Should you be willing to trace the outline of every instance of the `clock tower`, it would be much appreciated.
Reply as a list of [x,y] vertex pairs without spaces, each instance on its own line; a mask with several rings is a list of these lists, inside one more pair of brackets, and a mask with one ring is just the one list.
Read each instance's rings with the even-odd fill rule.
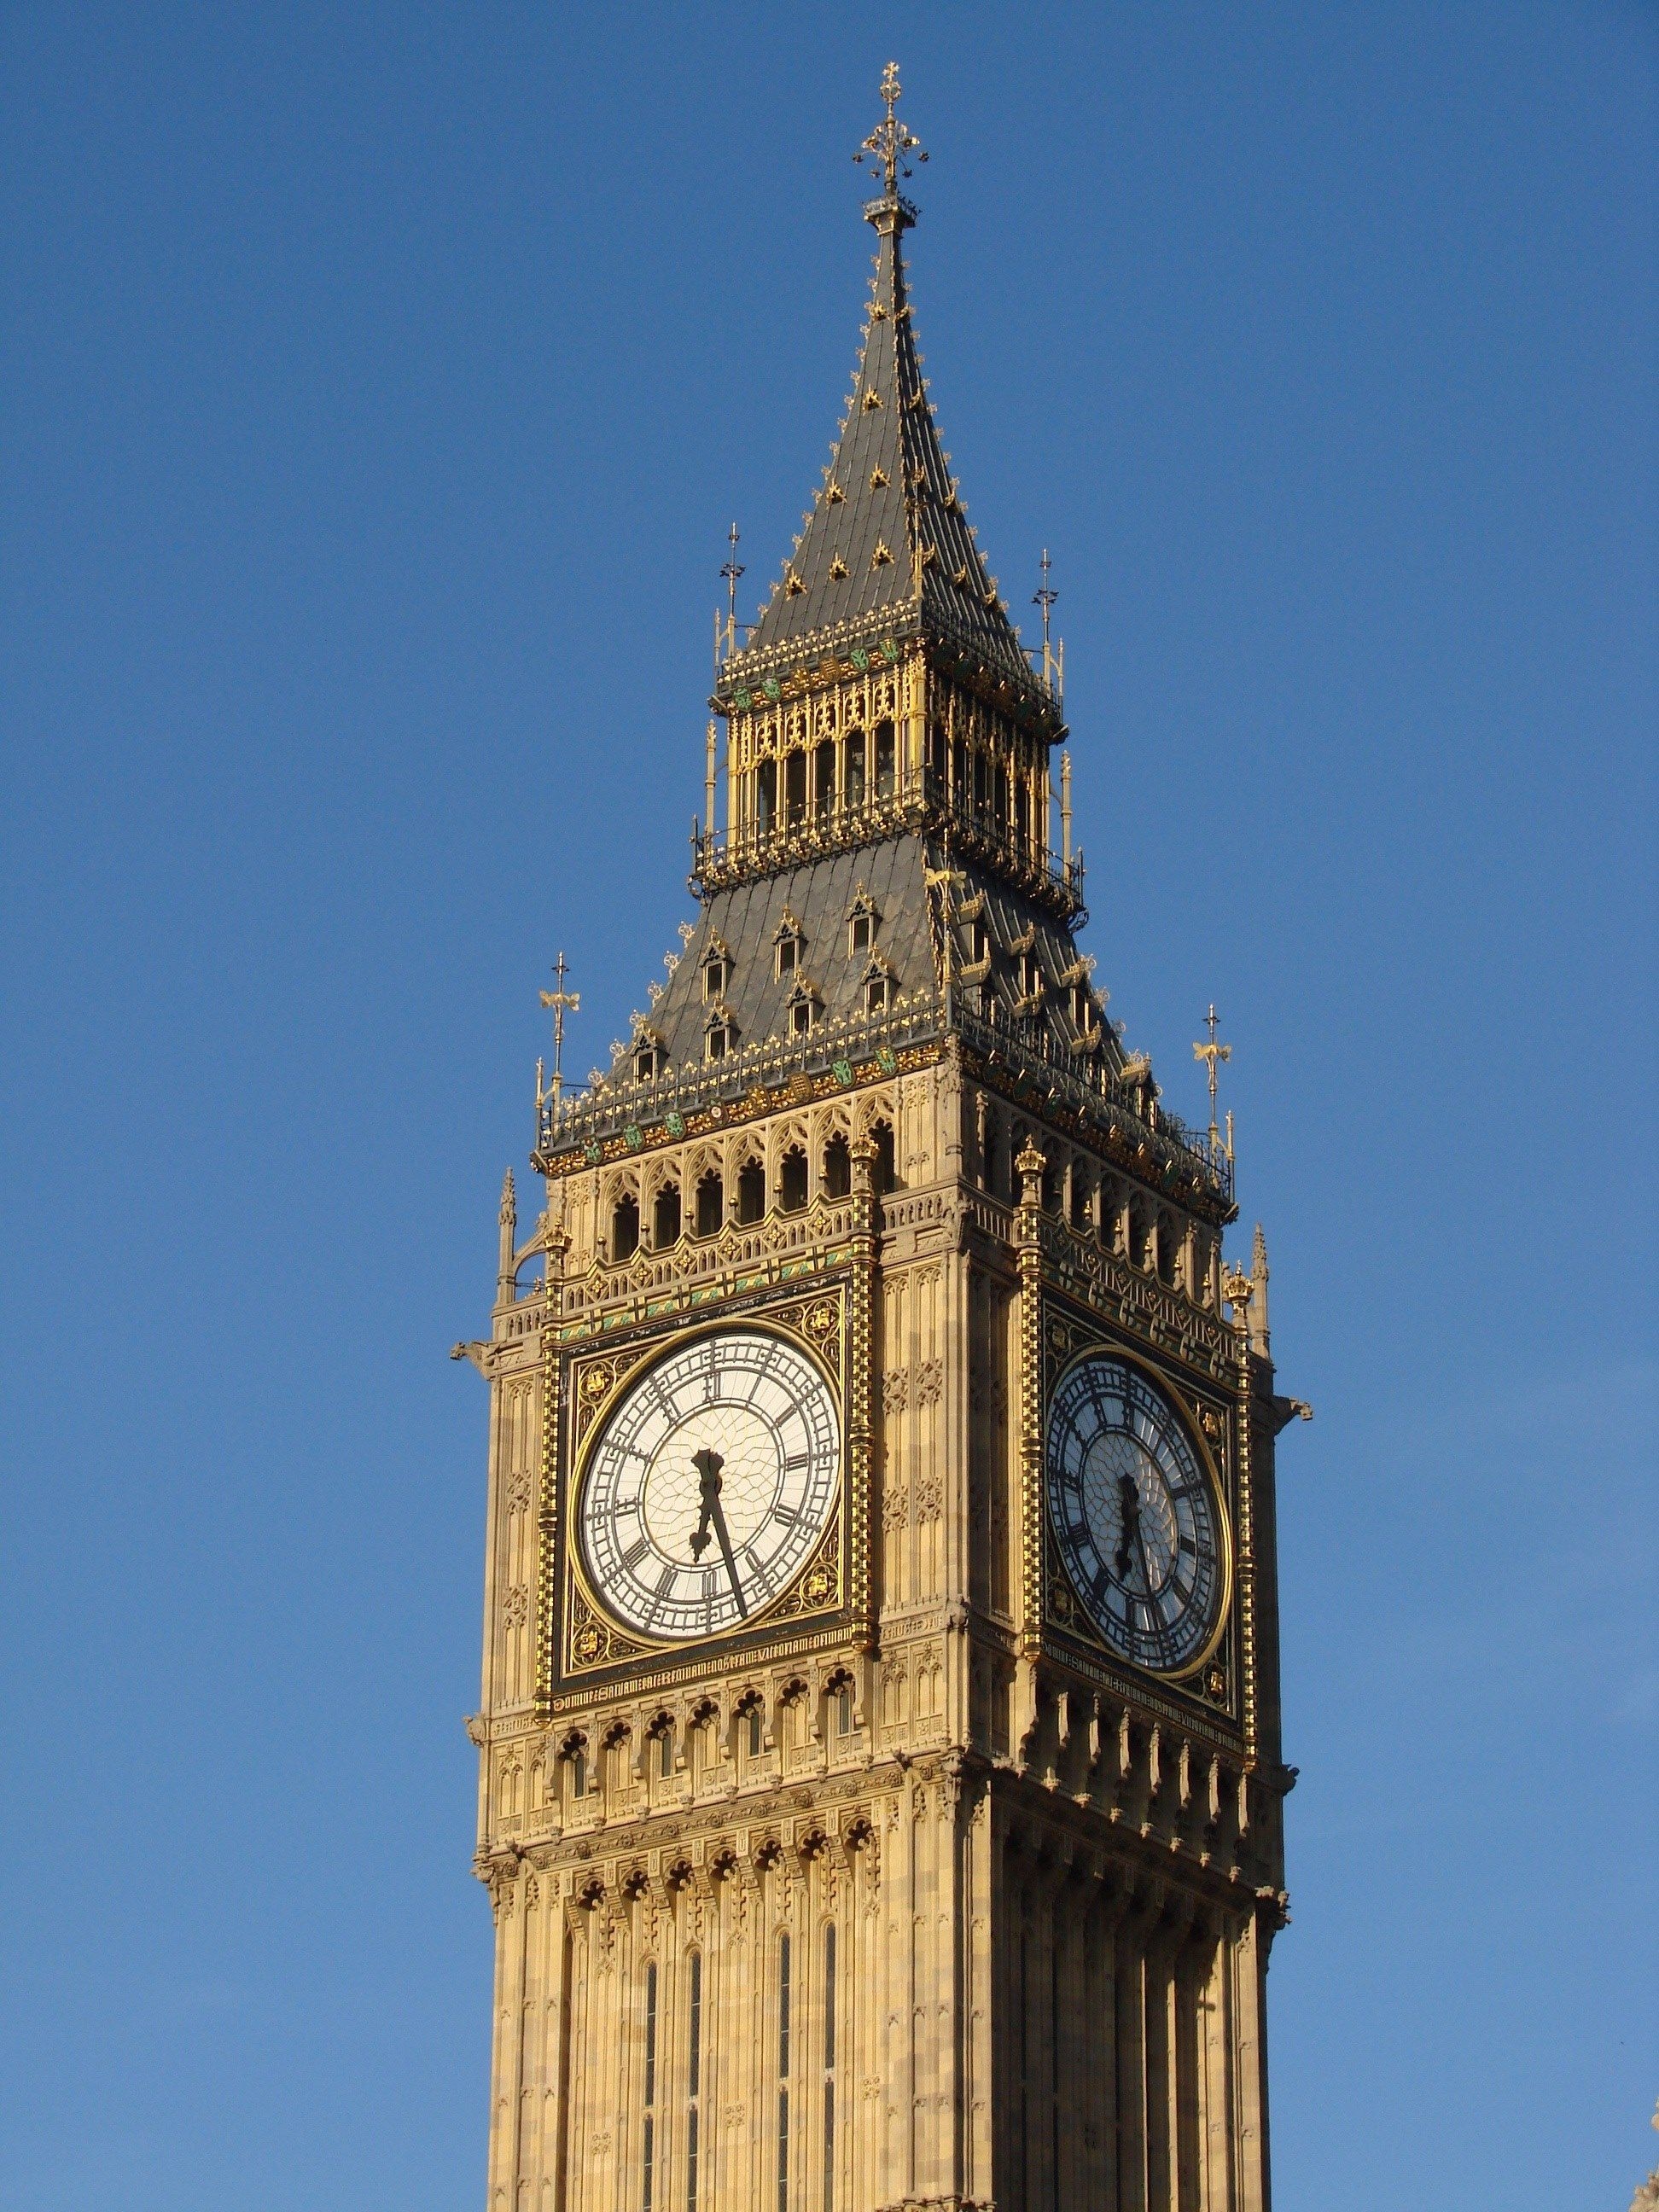
[[1126,1051],[1080,947],[1085,870],[1073,849],[1059,659],[1024,651],[969,524],[922,378],[902,246],[917,213],[900,186],[921,149],[898,118],[892,69],[872,137],[874,264],[855,374],[829,469],[756,625],[724,625],[693,877],[699,915],[610,1067],[574,1096],[544,1090],[533,1159],[546,1206],[522,1242],[508,1176],[490,1338],[466,1346],[491,1398],[477,1857],[496,1929],[488,2212],[1260,2211],[1268,2202],[1264,1986],[1268,1947],[1283,1918],[1273,1439],[1297,1405],[1274,1394],[1261,1240],[1247,1273],[1223,1256],[1234,1207],[1231,1150],[1164,1111],[1149,1061]]

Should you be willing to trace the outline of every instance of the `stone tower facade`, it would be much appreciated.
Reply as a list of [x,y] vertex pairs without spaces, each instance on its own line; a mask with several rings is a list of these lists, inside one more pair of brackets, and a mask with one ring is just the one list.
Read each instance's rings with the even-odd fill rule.
[[1255,2211],[1268,2203],[1263,1977],[1283,1911],[1273,1440],[1296,1405],[1274,1393],[1262,1254],[1248,1276],[1224,1263],[1223,1231],[1236,1217],[1227,1150],[1164,1113],[1148,1061],[1127,1055],[1081,952],[1082,860],[1051,845],[1050,761],[1066,735],[1054,661],[1029,662],[967,523],[920,370],[903,256],[909,132],[887,116],[873,135],[875,264],[853,393],[811,513],[753,630],[728,629],[713,708],[726,734],[696,855],[700,917],[610,1071],[574,1097],[544,1097],[535,1159],[546,1207],[521,1243],[508,1177],[490,1337],[464,1350],[489,1381],[491,1410],[477,1859],[496,1924],[489,2212]]

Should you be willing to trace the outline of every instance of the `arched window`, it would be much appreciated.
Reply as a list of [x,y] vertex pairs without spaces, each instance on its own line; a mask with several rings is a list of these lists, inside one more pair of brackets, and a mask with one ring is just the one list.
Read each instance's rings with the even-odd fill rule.
[[833,1200],[845,1197],[851,1193],[850,1148],[847,1136],[836,1133],[825,1145],[822,1165],[822,1183],[825,1195]]
[[845,1736],[853,1734],[854,1723],[854,1703],[853,1686],[850,1682],[843,1680],[836,1686],[833,1698],[837,1735]]
[[806,1206],[808,1194],[808,1164],[805,1152],[799,1146],[792,1146],[785,1153],[781,1164],[780,1183],[780,1204],[781,1210],[787,1212],[799,1211]]
[[805,815],[808,762],[805,751],[797,750],[787,755],[785,765],[786,820],[790,828],[799,826]]
[[709,1170],[701,1177],[696,1187],[696,1233],[700,1237],[710,1237],[718,1233],[724,1224],[723,1180],[718,1170]]
[[747,1756],[751,1759],[758,1759],[763,1753],[763,1709],[759,1700],[756,1699],[747,1707],[746,1720],[746,1742]]
[[836,749],[833,740],[825,740],[817,746],[814,757],[814,810],[820,817],[828,817],[833,810],[836,793]]
[[678,1241],[682,1232],[682,1206],[680,1189],[677,1182],[660,1187],[655,1195],[653,1211],[653,1247],[659,1251],[668,1249]]
[[849,809],[862,805],[866,794],[866,737],[861,729],[849,732],[845,742],[845,757],[842,787],[844,806]]
[[757,821],[761,836],[769,835],[775,825],[778,792],[777,765],[775,760],[767,760],[761,763],[757,772]]
[[646,1969],[645,2013],[645,2060],[642,2142],[641,2212],[655,2212],[656,2143],[655,2113],[657,2081],[659,1969],[654,1960]]
[[763,1163],[751,1159],[740,1169],[738,1182],[738,1219],[740,1224],[747,1224],[757,1222],[763,1218],[766,1209],[766,1176]]
[[686,2212],[697,2212],[699,2185],[702,2006],[702,1962],[700,1951],[693,1950],[689,1960],[687,2162]]
[[894,1131],[886,1121],[877,1121],[869,1131],[875,1146],[874,1182],[877,1194],[888,1194],[897,1187]]
[[584,1799],[587,1793],[587,1757],[585,1745],[579,1741],[569,1751],[567,1762],[569,1778],[569,1795],[573,1800]]
[[626,1260],[634,1255],[639,1246],[640,1217],[638,1201],[632,1194],[625,1194],[617,1200],[612,1212],[611,1255],[614,1261]]
[[790,2212],[789,2197],[790,2146],[790,2095],[792,2007],[791,1939],[787,1932],[780,1936],[778,1948],[777,2139],[776,2150],[777,2212]]
[[878,798],[891,797],[895,787],[895,738],[893,723],[885,720],[878,724],[875,734],[875,788]]

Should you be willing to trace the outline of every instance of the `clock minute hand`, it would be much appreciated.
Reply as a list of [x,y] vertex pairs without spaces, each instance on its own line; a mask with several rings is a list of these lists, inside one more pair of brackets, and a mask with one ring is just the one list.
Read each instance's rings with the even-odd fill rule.
[[720,1498],[723,1461],[719,1454],[706,1448],[694,1455],[693,1462],[700,1475],[701,1511],[697,1527],[690,1541],[693,1559],[700,1559],[707,1547],[711,1520],[742,1619],[746,1618],[747,1610]]

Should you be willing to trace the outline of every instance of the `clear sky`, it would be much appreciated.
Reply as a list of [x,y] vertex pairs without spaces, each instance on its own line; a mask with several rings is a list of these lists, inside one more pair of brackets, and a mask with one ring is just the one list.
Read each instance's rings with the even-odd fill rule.
[[1645,2122],[1659,2088],[1659,1547],[1655,1543],[1655,833],[1659,12],[1589,0],[1030,8],[78,5],[11,3],[0,18],[4,830],[4,2077],[0,2197],[15,2212],[443,2212],[482,2202],[491,1937],[471,1854],[485,1432],[483,1385],[447,1350],[487,1325],[501,1170],[527,1152],[540,987],[562,946],[582,994],[574,1064],[606,1058],[683,919],[724,531],[738,520],[751,614],[816,483],[853,362],[871,243],[851,161],[890,52],[925,143],[913,283],[933,392],[981,538],[1029,636],[1041,546],[1054,553],[1099,981],[1177,1111],[1201,1119],[1200,1015],[1221,1009],[1245,1218],[1267,1228],[1280,1382],[1318,1409],[1281,1447],[1291,1924],[1269,1980],[1279,2212],[1620,2212],[1656,2151]]

